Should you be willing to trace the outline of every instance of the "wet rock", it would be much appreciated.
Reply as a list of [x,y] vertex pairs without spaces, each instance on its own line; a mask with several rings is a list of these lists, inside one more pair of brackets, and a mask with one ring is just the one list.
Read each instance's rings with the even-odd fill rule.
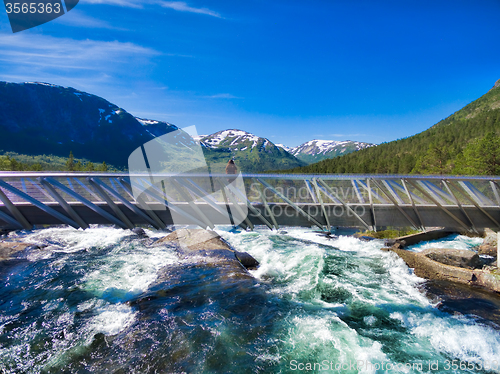
[[401,248],[401,249],[405,247],[406,243],[406,241],[405,240],[395,239],[386,239],[384,243],[386,247],[392,247]]
[[438,262],[430,258],[423,252],[419,253],[397,248],[391,248],[391,250],[404,260],[408,267],[413,268],[415,275],[426,279],[435,280],[444,280],[463,284],[483,287],[491,291],[500,292],[500,274],[497,273],[497,269],[492,270],[488,269],[475,269],[463,268]]
[[371,241],[377,239],[371,236],[364,235],[364,233],[362,232],[356,232],[358,233],[354,233],[352,236],[363,241]]
[[422,289],[425,291],[427,296],[440,310],[448,313],[466,315],[471,318],[482,324],[488,324],[497,330],[500,325],[500,297],[479,287],[471,287],[454,282],[431,280],[422,285]]
[[375,240],[375,238],[368,236],[358,236],[357,238],[363,241],[371,241]]
[[[198,281],[211,278],[219,283],[230,284],[245,282],[247,287],[253,287],[256,281],[246,268],[256,268],[259,264],[253,257],[246,253],[236,251],[215,232],[201,229],[179,229],[155,242],[153,246],[166,245],[173,246],[183,261],[179,264],[168,265],[159,270],[156,281],[150,285],[146,298],[164,297],[174,289],[181,287],[184,282]],[[192,275],[196,278],[193,280],[185,280]],[[141,302],[145,300],[143,296]]]
[[430,248],[421,252],[422,254],[431,259],[440,263],[453,266],[462,268],[475,269],[482,268],[483,262],[477,253],[472,251],[467,250],[444,248]]
[[496,233],[490,229],[486,228],[485,231],[485,237],[483,243],[479,246],[478,251],[479,254],[483,254],[495,257],[497,257],[497,233]]
[[245,268],[250,270],[255,269],[257,269],[259,265],[260,265],[258,261],[249,254],[245,252],[241,252],[235,251],[236,257]]
[[223,265],[236,261],[238,265],[234,262],[234,266],[242,266],[246,269],[255,269],[260,265],[249,253],[235,251],[230,245],[215,232],[201,229],[180,229],[158,240],[154,244],[155,246],[170,243],[178,244],[177,251],[183,258],[194,258],[196,255],[199,262],[205,264],[209,263]]
[[156,241],[154,245],[160,245],[166,243],[178,243],[184,251],[223,249],[231,251],[234,251],[216,232],[200,229],[179,229],[164,237]]
[[0,242],[0,261],[4,261],[10,259],[16,253],[24,250],[27,248],[34,247],[32,248],[36,248],[40,247],[31,243],[15,242],[11,242],[4,241]]
[[393,246],[394,248],[403,249],[405,245],[405,242],[403,241],[397,241]]
[[316,235],[324,237],[330,239],[337,239],[338,237],[338,236],[330,232],[324,231],[313,231],[317,234]]
[[134,234],[135,234],[140,238],[148,238],[148,236],[145,231],[141,228],[139,227],[137,227],[131,230]]

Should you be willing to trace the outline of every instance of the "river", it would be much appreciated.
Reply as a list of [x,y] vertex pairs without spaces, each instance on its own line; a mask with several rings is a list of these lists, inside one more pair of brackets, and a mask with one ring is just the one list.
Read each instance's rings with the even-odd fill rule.
[[[248,252],[262,264],[251,273],[255,279],[229,282],[211,269],[195,268],[189,259],[179,259],[171,247],[151,246],[128,230],[94,226],[84,231],[67,228],[50,228],[10,234],[29,242],[46,244],[46,248],[24,250],[13,259],[0,264],[0,372],[13,373],[342,373],[458,373],[500,372],[500,299],[493,294],[443,283],[427,282],[415,276],[395,254],[381,251],[382,241],[363,242],[348,235],[330,239],[304,228],[286,228],[278,233],[263,229],[236,233],[222,227],[217,230],[236,250]],[[471,248],[482,240],[456,235],[434,243],[423,243],[410,249],[419,251],[428,246]],[[161,292],[150,291],[160,269],[166,265],[179,270],[170,284],[163,284]],[[163,237],[164,232],[145,230],[151,238]]]

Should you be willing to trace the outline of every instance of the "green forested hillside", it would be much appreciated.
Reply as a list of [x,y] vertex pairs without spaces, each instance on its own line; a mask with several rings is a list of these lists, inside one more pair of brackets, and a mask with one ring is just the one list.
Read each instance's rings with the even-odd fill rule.
[[117,168],[104,162],[100,163],[94,163],[86,159],[80,159],[74,158],[72,151],[68,157],[60,157],[52,155],[36,155],[36,156],[20,154],[13,152],[7,152],[3,153],[0,149],[0,171],[64,171],[87,172],[103,172],[110,171],[115,172],[124,171],[124,169]]
[[424,174],[477,174],[500,175],[500,79],[491,90],[480,98],[425,131],[410,137],[382,144],[340,157],[323,161],[305,167],[292,169],[286,172],[305,173],[352,173],[407,174],[411,173]]

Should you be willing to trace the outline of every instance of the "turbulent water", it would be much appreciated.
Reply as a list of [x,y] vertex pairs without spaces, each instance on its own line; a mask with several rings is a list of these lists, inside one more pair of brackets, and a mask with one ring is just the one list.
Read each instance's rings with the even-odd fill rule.
[[[54,228],[22,233],[23,241],[48,244],[44,249],[29,249],[18,254],[16,258],[0,264],[0,373],[175,373],[292,373],[296,372],[369,373],[462,373],[497,372],[500,364],[500,328],[494,316],[499,304],[493,295],[474,298],[482,302],[481,313],[470,313],[456,306],[441,307],[446,286],[428,284],[411,273],[402,260],[391,253],[380,251],[381,241],[363,242],[347,235],[331,240],[306,229],[289,229],[280,233],[262,230],[251,232],[233,233],[222,228],[218,231],[236,250],[248,252],[261,263],[260,268],[251,272],[254,278],[234,279],[221,276],[212,268],[193,267],[190,259],[179,259],[171,247],[151,246],[127,230],[97,227],[83,231],[66,228]],[[429,245],[469,248],[480,243],[477,239],[455,236],[444,241],[416,246],[412,250],[421,250]],[[170,283],[165,281],[151,289],[157,277],[157,272],[166,265],[178,270]],[[146,231],[152,237],[160,237],[165,233]]]

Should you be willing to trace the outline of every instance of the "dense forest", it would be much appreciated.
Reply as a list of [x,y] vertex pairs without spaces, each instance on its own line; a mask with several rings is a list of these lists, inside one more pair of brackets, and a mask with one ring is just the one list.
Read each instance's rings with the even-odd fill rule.
[[497,82],[494,88],[480,98],[427,130],[413,136],[372,147],[350,154],[332,159],[322,161],[308,166],[285,171],[295,173],[333,174],[338,173],[414,174],[431,174],[500,175],[500,86]]

